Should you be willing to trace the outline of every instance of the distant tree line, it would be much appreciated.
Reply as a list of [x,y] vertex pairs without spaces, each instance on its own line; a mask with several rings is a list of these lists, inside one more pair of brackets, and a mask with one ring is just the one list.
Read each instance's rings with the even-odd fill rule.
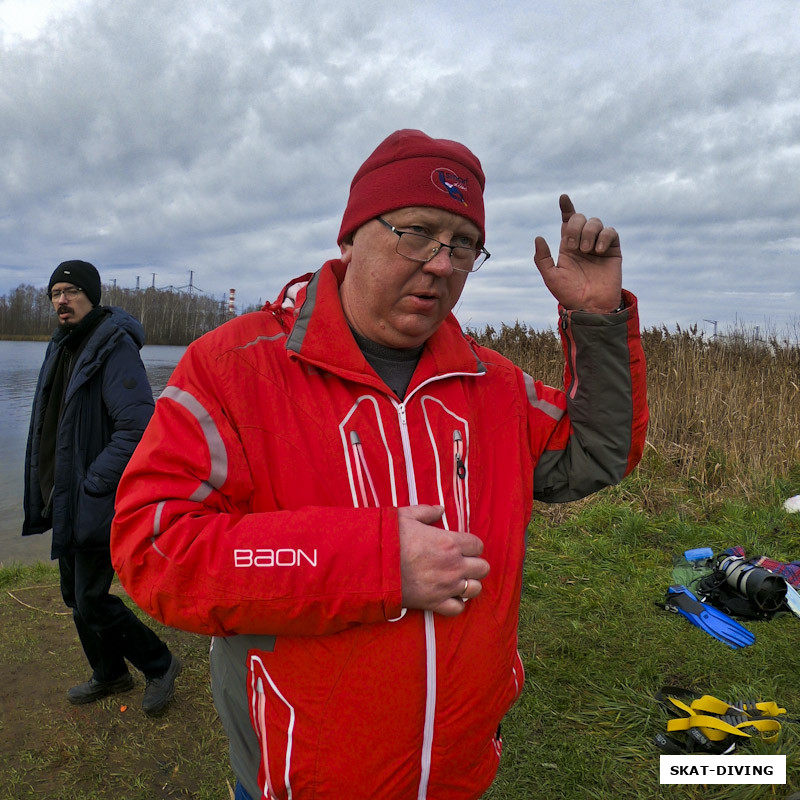
[[[186,345],[234,316],[228,312],[227,301],[222,301],[199,292],[157,288],[131,289],[103,286],[102,305],[121,307],[141,322],[144,327],[148,344]],[[0,297],[0,337],[27,338],[35,339],[49,336],[58,324],[52,304],[46,293],[46,288],[24,284]]]

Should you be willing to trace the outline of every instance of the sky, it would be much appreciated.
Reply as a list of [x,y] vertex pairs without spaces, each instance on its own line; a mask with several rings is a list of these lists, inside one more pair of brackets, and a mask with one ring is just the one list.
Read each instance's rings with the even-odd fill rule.
[[94,262],[106,283],[121,286],[192,286],[221,299],[234,287],[239,308],[272,300],[287,282],[338,255],[336,239],[353,174],[378,143],[397,128],[411,128],[464,143],[480,158],[486,175],[487,245],[493,257],[468,283],[455,312],[464,327],[522,323],[537,329],[554,326],[557,308],[533,264],[533,239],[542,234],[555,252],[559,236],[558,195],[568,192],[578,210],[617,228],[623,248],[623,285],[638,296],[643,327],[745,327],[797,336],[800,328],[800,6],[796,0],[614,0],[427,0],[420,2],[229,0],[0,0],[0,295],[24,282],[43,287],[59,261],[77,258]]

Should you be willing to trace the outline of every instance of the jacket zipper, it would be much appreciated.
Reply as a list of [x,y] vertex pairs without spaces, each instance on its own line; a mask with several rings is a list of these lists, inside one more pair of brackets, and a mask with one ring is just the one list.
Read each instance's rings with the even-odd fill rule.
[[[421,759],[421,774],[418,792],[418,800],[425,800],[430,773],[433,731],[436,700],[436,643],[433,613],[426,609],[424,616],[426,643],[426,700]],[[417,505],[418,501],[408,428],[405,402],[399,403],[393,400],[397,410],[400,426],[401,439],[405,461],[410,505]]]
[[[426,800],[431,766],[437,684],[436,667],[436,642],[433,612],[426,610],[424,614],[426,641],[426,685],[427,689],[421,760],[421,774],[417,800]],[[428,384],[445,378],[462,376],[479,377],[481,373],[450,373],[430,378],[422,383],[406,396],[401,404],[390,398],[397,410],[400,424],[401,441],[405,460],[410,504],[415,506],[418,502],[414,470],[407,424],[406,405],[410,398]],[[458,467],[456,463],[456,475],[458,478]]]

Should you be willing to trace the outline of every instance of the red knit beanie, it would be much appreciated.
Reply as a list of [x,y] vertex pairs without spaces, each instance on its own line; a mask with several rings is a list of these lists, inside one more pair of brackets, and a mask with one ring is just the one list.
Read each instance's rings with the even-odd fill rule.
[[461,143],[444,139],[434,139],[417,130],[405,129],[394,132],[382,142],[360,167],[351,184],[350,194],[337,241],[341,243],[367,222],[392,210],[414,206],[441,208],[467,218],[480,229],[480,244],[485,241],[483,193],[485,178],[478,158]]

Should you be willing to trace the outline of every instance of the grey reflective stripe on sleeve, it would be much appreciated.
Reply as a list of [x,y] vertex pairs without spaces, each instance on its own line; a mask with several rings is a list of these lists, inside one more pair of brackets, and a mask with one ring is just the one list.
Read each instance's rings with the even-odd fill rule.
[[534,497],[547,502],[562,502],[578,499],[609,485],[617,484],[625,474],[631,445],[633,414],[632,383],[626,314],[596,315],[583,312],[571,312],[570,332],[575,349],[575,368],[578,378],[574,397],[567,397],[567,410],[574,431],[564,451],[545,451],[538,460],[534,474]]
[[166,501],[163,500],[158,503],[154,516],[153,533],[151,538],[151,542],[154,548],[162,557],[167,558],[166,554],[158,547],[157,540],[161,533],[161,517]]
[[209,453],[210,463],[210,471],[208,479],[202,482],[188,499],[193,501],[200,502],[209,496],[213,489],[220,489],[227,478],[228,463],[227,454],[224,443],[216,425],[210,415],[198,400],[190,393],[173,386],[167,386],[160,397],[170,399],[180,404],[196,419],[202,430]]
[[557,406],[545,400],[539,398],[536,392],[534,379],[531,376],[523,372],[524,381],[529,404],[534,408],[544,413],[557,422],[564,416],[565,411]]
[[246,349],[255,345],[262,341],[274,341],[284,337],[288,334],[282,332],[271,336],[267,336],[263,335],[257,337],[253,340],[243,345],[237,346],[234,350]]

